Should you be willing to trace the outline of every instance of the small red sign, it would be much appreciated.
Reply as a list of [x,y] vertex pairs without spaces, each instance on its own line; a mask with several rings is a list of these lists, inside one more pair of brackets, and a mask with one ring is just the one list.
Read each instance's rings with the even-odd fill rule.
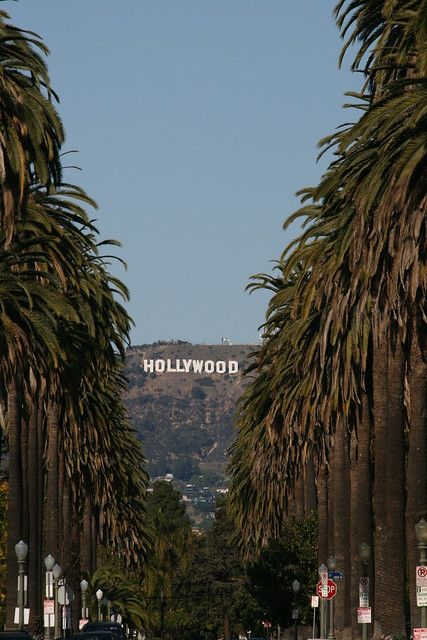
[[358,623],[363,624],[370,624],[372,620],[371,619],[371,608],[369,607],[358,607],[357,610],[357,619]]
[[54,600],[50,599],[44,599],[43,604],[44,614],[47,615],[53,615],[54,613]]

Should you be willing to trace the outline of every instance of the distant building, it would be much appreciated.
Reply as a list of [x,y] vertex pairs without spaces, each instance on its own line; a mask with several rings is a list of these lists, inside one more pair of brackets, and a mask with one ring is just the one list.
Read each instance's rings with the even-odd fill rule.
[[231,340],[230,342],[229,338],[223,337],[221,340],[222,347],[223,346],[231,346]]

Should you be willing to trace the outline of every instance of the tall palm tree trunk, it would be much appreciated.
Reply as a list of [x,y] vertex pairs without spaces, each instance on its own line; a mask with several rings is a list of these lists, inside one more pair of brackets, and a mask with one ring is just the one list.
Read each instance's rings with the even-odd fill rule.
[[384,635],[405,635],[405,592],[404,487],[404,440],[403,407],[403,357],[402,346],[398,342],[393,353],[391,336],[387,333],[383,332],[373,350],[373,373],[375,448],[375,470],[374,489],[375,511],[375,611],[374,638]]
[[[361,565],[359,555],[359,545],[364,542],[370,546],[373,552],[372,521],[373,517],[372,510],[371,438],[371,418],[367,394],[363,393],[361,403],[360,417],[355,428],[358,434],[354,433],[351,450],[351,521],[351,599],[352,621],[352,636],[357,638],[360,633],[360,626],[357,621],[357,608],[359,604],[359,579],[361,575]],[[374,587],[372,580],[373,574],[371,561],[369,570],[371,601]]]
[[315,479],[314,466],[312,456],[309,456],[308,460],[304,468],[304,516],[307,517],[316,510],[316,492]]
[[297,520],[302,520],[304,516],[305,511],[304,500],[304,471],[305,470],[301,469],[297,478],[295,482],[294,489],[294,507],[293,512]]
[[23,503],[22,468],[21,445],[21,406],[22,394],[18,376],[8,384],[8,396],[7,400],[8,414],[9,466],[8,528],[7,557],[7,571],[6,586],[7,590],[6,609],[6,625],[11,628],[14,623],[14,613],[17,602],[17,562],[15,550],[15,546],[23,537],[22,521]]
[[90,575],[94,572],[95,568],[93,541],[93,520],[92,497],[88,492],[85,497],[85,501],[83,519],[83,524],[81,530],[81,547],[80,564],[82,573],[86,572]]
[[326,464],[322,464],[317,467],[316,486],[317,500],[318,522],[318,562],[319,566],[323,563],[325,563],[328,556],[329,546],[329,529],[328,524],[329,520],[328,509],[328,469]]
[[41,633],[43,626],[41,603],[41,591],[42,569],[39,552],[41,533],[39,514],[38,483],[39,481],[39,468],[42,462],[39,458],[39,446],[38,439],[39,433],[37,421],[38,417],[37,403],[36,402],[29,417],[28,442],[28,504],[27,506],[29,518],[29,557],[28,561],[29,581],[28,592],[30,611],[30,627],[33,633]]
[[419,331],[417,326],[414,326],[411,343],[410,358],[410,368],[408,375],[409,405],[407,409],[409,425],[409,443],[407,461],[407,498],[405,519],[406,523],[406,534],[408,569],[408,576],[411,628],[421,626],[420,615],[416,600],[415,568],[419,562],[419,553],[414,530],[414,526],[422,516],[426,517],[427,513],[427,443],[426,420],[427,382],[427,365],[425,361],[426,349],[426,343],[425,332]]
[[44,519],[43,529],[44,545],[44,555],[52,554],[58,562],[60,562],[59,551],[58,520],[59,498],[59,459],[58,436],[58,407],[54,401],[48,399],[47,408],[47,420],[46,424],[47,428],[46,479],[46,494],[43,513]]
[[350,477],[346,441],[347,426],[344,419],[337,427],[335,434],[335,445],[331,457],[331,462],[333,482],[333,511],[334,533],[333,546],[330,550],[331,554],[336,556],[337,564],[336,568],[344,572],[345,580],[337,584],[337,594],[334,599],[335,617],[335,629],[341,636],[348,633],[351,626],[350,593],[350,559],[348,551],[348,544],[350,537]]

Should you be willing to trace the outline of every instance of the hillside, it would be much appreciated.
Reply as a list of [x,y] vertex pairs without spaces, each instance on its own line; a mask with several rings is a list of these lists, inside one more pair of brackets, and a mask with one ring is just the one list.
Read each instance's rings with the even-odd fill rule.
[[233,440],[233,422],[237,402],[243,390],[242,373],[249,363],[249,354],[255,350],[255,345],[194,345],[187,343],[158,343],[151,345],[136,346],[127,351],[126,374],[129,380],[129,389],[124,400],[131,420],[142,440],[151,478],[173,473],[174,482],[186,496],[190,504],[195,502],[194,495],[198,496],[196,511],[211,511],[211,494],[226,487],[225,469],[227,461],[227,452]]

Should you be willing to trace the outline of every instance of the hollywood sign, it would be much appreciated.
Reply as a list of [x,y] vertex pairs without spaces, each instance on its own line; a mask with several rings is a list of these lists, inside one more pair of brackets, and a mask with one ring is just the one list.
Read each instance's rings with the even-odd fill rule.
[[239,362],[232,360],[227,361],[217,360],[218,361],[208,360],[178,359],[174,360],[170,359],[143,359],[143,368],[146,373],[163,373],[167,372],[188,373],[200,373],[237,374],[239,369]]

